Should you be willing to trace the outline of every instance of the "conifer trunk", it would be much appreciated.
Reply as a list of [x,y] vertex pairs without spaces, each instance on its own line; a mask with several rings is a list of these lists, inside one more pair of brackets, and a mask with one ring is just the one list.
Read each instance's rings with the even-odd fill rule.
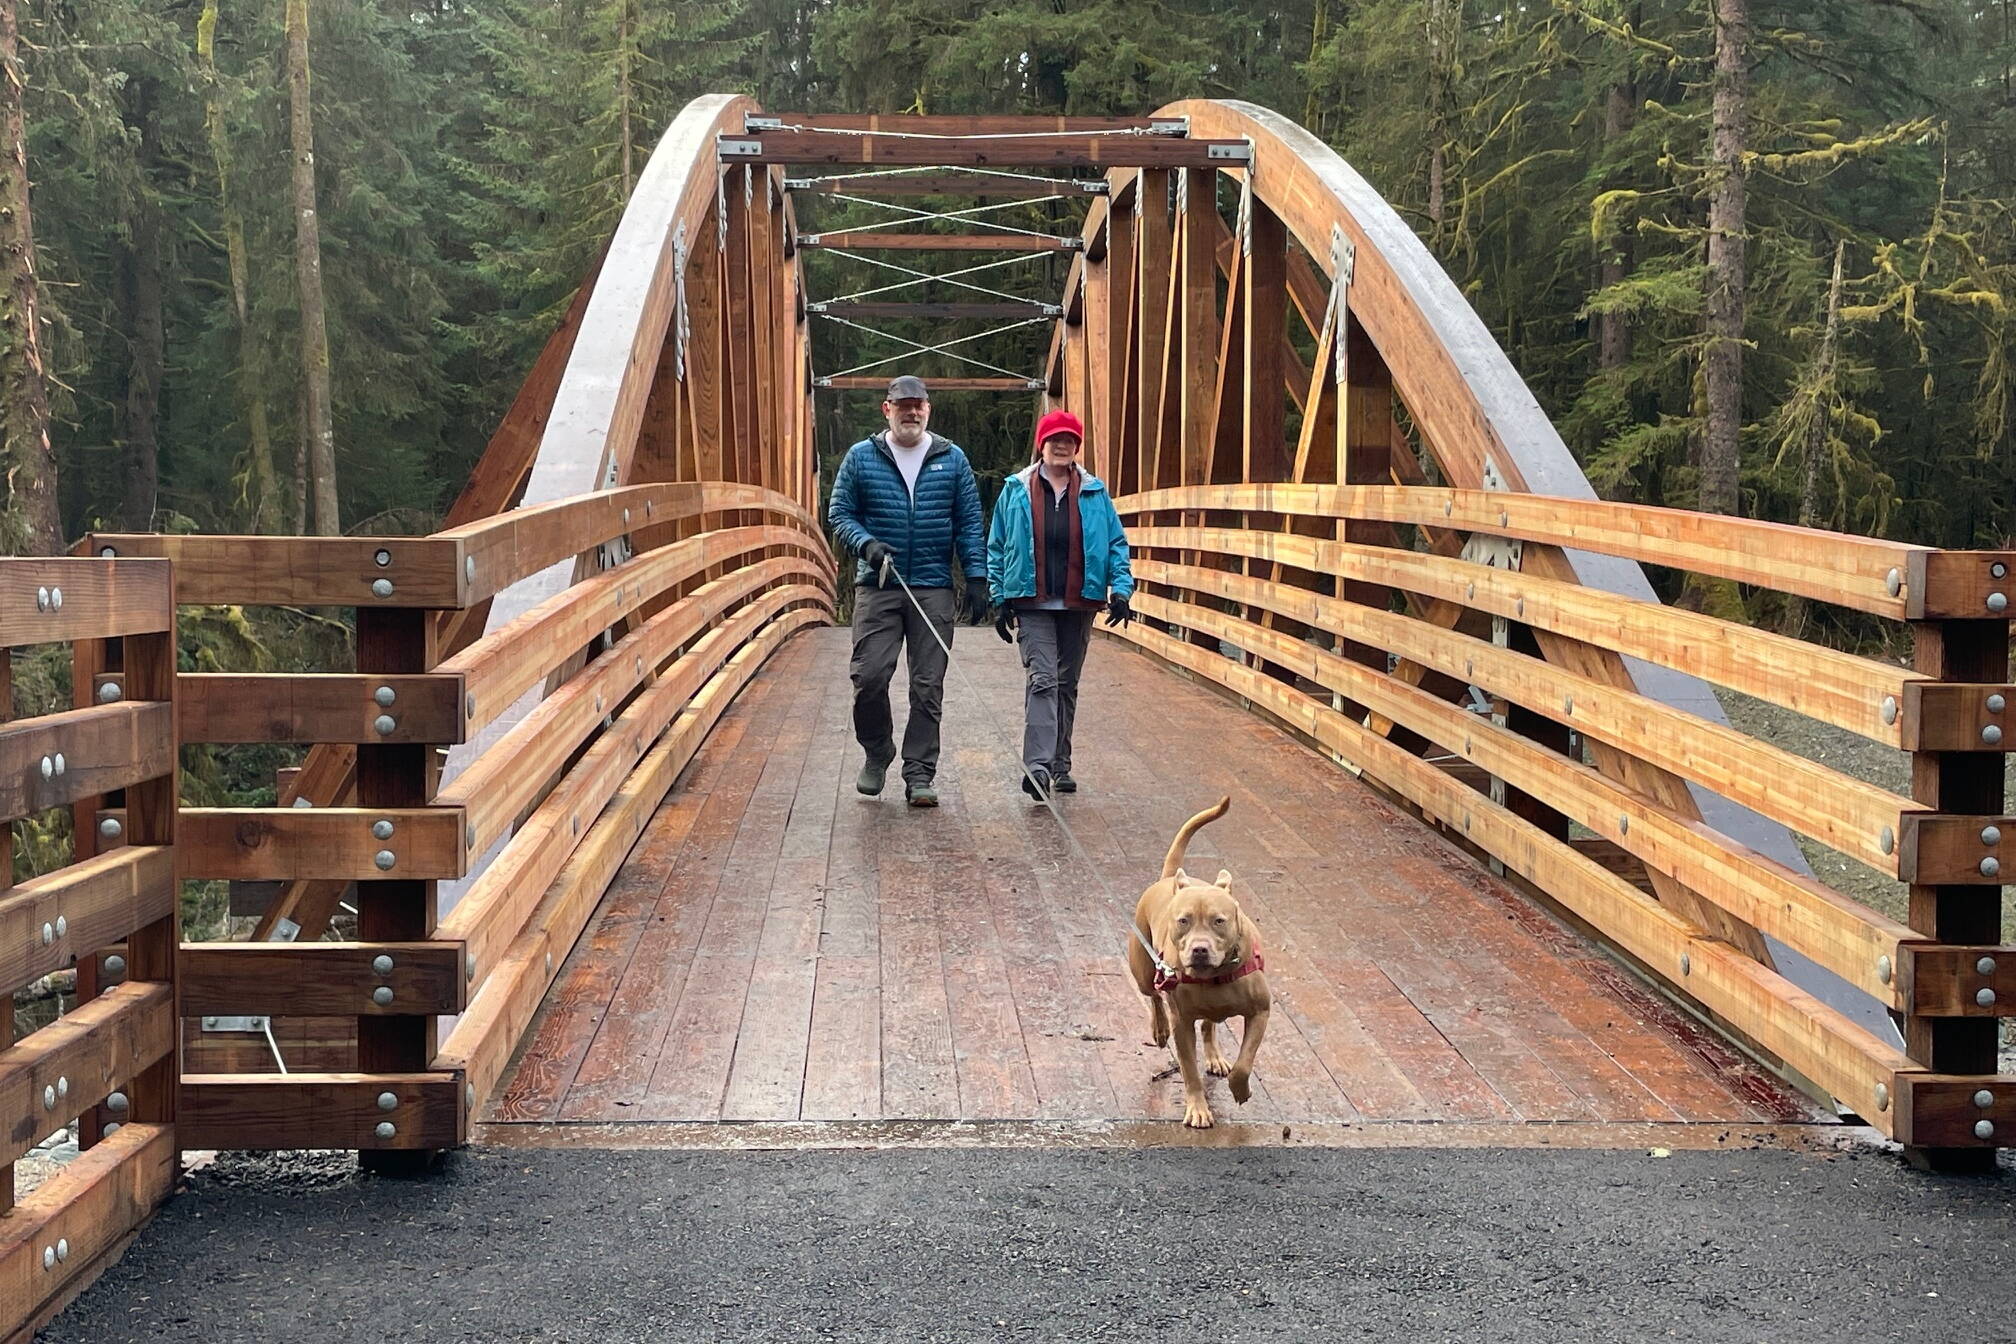
[[1700,463],[1699,508],[1731,515],[1739,511],[1739,476],[1742,397],[1742,339],[1745,315],[1745,173],[1742,157],[1745,148],[1749,29],[1746,0],[1714,0],[1716,60],[1712,102],[1711,183],[1707,261],[1705,384],[1706,420]]
[[221,81],[215,62],[215,36],[220,17],[219,0],[206,0],[197,27],[196,52],[204,80],[205,121],[217,179],[219,207],[225,242],[237,338],[237,379],[247,423],[247,446],[243,482],[244,503],[249,507],[251,531],[262,534],[276,532],[281,524],[282,500],[278,490],[265,389],[254,366],[254,350],[249,321],[249,265],[244,217],[232,190],[232,163],[228,132],[225,124]]
[[624,0],[619,30],[619,101],[621,168],[624,202],[628,201],[632,193],[634,180],[633,165],[632,94],[631,73],[633,56],[635,17],[631,0]]
[[[1621,312],[1598,314],[1598,368],[1605,370],[1620,368],[1630,361],[1632,348],[1632,333],[1629,314]],[[1605,142],[1614,145],[1628,133],[1635,117],[1636,90],[1629,78],[1607,90],[1605,109]],[[1629,274],[1633,255],[1630,237],[1622,232],[1602,243],[1603,251],[1599,263],[1599,289],[1606,289],[1623,282]]]
[[1430,0],[1428,15],[1430,86],[1429,132],[1430,150],[1427,211],[1433,238],[1440,240],[1444,218],[1447,132],[1447,86],[1446,69],[1452,53],[1445,50],[1444,29],[1448,7],[1461,0]]
[[304,518],[302,531],[323,535],[340,535],[330,383],[330,361],[322,280],[313,145],[308,0],[286,0],[286,35],[292,151],[292,195],[296,229],[296,269],[301,315],[301,347],[304,416],[301,431],[305,440],[308,471],[312,482],[313,521]]
[[128,228],[125,284],[122,297],[130,351],[122,431],[126,460],[122,518],[127,531],[153,531],[159,486],[159,408],[165,361],[162,290],[161,225],[159,205],[144,188],[158,164],[160,153],[158,83],[142,78],[132,83],[133,113],[139,132],[138,162],[144,190],[137,192]]
[[[1830,415],[1835,393],[1835,376],[1846,240],[1836,241],[1822,344],[1818,357],[1815,379],[1815,403],[1803,450],[1802,481],[1797,520],[1799,527],[1820,527],[1820,485],[1828,435],[1831,425]],[[1809,604],[1805,598],[1795,595],[1787,598],[1780,632],[1793,637],[1802,637],[1808,620]]]
[[38,293],[26,154],[26,137],[16,0],[0,0],[0,158],[0,284],[0,483],[11,502],[0,510],[0,554],[56,554],[64,546],[57,492],[57,467],[48,431],[49,410],[38,328]]

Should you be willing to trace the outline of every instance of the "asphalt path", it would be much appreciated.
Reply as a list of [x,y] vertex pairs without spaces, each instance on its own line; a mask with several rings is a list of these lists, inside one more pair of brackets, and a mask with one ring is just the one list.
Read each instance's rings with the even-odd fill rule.
[[119,1263],[37,1338],[52,1344],[111,1344],[129,1340],[367,1342],[402,1340],[623,1344],[628,1341],[1321,1340],[1551,1344],[1572,1340],[1738,1342],[1921,1339],[1973,1344],[2016,1339],[2016,1176],[1930,1177],[1881,1152],[1384,1150],[1345,1149],[692,1152],[474,1149],[418,1181],[361,1177],[343,1155],[232,1156],[194,1174]]

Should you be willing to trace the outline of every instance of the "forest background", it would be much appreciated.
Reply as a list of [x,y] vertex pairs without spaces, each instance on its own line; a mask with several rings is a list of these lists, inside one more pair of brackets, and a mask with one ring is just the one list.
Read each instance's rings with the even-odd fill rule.
[[[2016,0],[1803,0],[1564,0],[1503,6],[1468,0],[815,0],[438,0],[0,0],[5,86],[0,149],[0,410],[10,490],[0,515],[6,551],[54,549],[88,528],[424,532],[437,523],[619,212],[659,131],[697,93],[746,90],[772,110],[1141,113],[1180,96],[1240,97],[1283,110],[1337,146],[1416,229],[1478,309],[1604,494],[1972,547],[2005,541],[2016,509],[2009,304],[2016,253]],[[941,402],[938,422],[991,477],[1026,460],[1030,406],[1018,397]],[[876,423],[875,397],[821,394],[820,435],[829,454]],[[891,353],[858,332],[816,330],[822,366]],[[979,353],[1033,371],[1048,335],[1038,330]],[[1009,286],[1051,298],[1062,276],[1054,259],[1017,271]],[[855,280],[832,261],[813,289],[833,293]],[[1734,489],[1716,466],[1735,443]]]
[[[696,94],[747,91],[773,111],[1142,114],[1178,97],[1240,97],[1287,113],[1338,148],[1413,226],[1483,317],[1603,494],[1965,547],[2006,545],[2016,525],[2016,375],[2010,353],[2016,270],[2016,0],[1531,0],[520,0],[0,0],[0,553],[53,551],[88,529],[422,533],[436,526],[621,210],[658,134]],[[238,668],[345,665],[346,628],[322,613],[185,611],[184,662]],[[963,444],[990,485],[1028,459],[1033,403],[1021,397],[954,393],[938,400],[934,426]],[[880,423],[874,395],[820,393],[817,423],[825,462]],[[888,342],[828,323],[812,333],[822,373],[895,352]],[[1049,336],[1040,326],[970,347],[987,361],[1035,373]],[[1000,272],[1004,289],[1054,300],[1064,265],[1054,256]],[[811,290],[828,296],[876,282],[857,262],[817,256]],[[1069,227],[1069,206],[1039,202],[992,216],[1025,226]],[[58,700],[62,669],[17,671],[17,700]],[[1705,596],[1752,620],[1808,622],[1733,591]],[[268,763],[256,763],[211,780],[219,797],[240,797]],[[1820,636],[1854,643],[1868,632],[1820,615]],[[821,203],[828,229],[869,208]]]

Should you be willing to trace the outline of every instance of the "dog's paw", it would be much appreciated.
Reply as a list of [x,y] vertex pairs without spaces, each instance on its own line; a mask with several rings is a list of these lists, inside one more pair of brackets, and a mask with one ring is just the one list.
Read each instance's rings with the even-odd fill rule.
[[1231,1064],[1221,1055],[1215,1053],[1206,1057],[1204,1064],[1206,1072],[1213,1077],[1227,1077],[1231,1071]]
[[1184,1125],[1189,1128],[1200,1129],[1207,1129],[1214,1127],[1214,1119],[1208,1104],[1201,1101],[1186,1101],[1184,1120]]
[[1251,1095],[1250,1074],[1236,1073],[1229,1078],[1229,1090],[1235,1101],[1243,1105],[1248,1101]]

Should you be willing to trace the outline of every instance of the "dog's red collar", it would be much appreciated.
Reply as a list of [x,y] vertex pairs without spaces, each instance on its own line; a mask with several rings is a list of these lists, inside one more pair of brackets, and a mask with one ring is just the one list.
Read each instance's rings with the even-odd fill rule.
[[1154,983],[1157,993],[1167,993],[1180,984],[1194,984],[1216,986],[1227,984],[1264,969],[1264,960],[1256,943],[1249,957],[1232,971],[1217,976],[1200,977],[1169,969],[1157,969]]

